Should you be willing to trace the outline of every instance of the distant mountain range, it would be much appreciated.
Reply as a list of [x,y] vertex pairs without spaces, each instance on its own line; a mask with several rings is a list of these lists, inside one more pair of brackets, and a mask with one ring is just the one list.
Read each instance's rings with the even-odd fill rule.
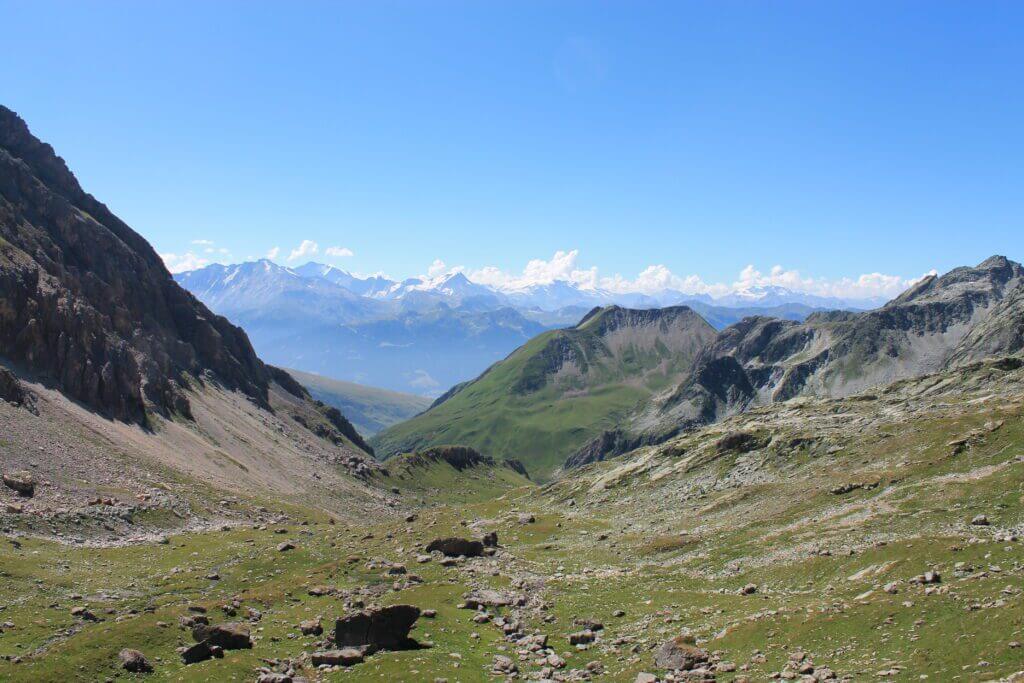
[[326,264],[310,262],[292,269],[266,259],[233,265],[216,264],[174,276],[177,281],[213,310],[246,329],[257,351],[271,362],[347,381],[427,396],[436,396],[457,383],[471,378],[544,330],[573,326],[592,308],[616,305],[645,309],[686,304],[719,329],[755,313],[799,321],[818,310],[869,308],[881,302],[820,297],[776,287],[749,288],[718,299],[668,290],[652,294],[611,292],[562,281],[503,290],[474,282],[461,272],[397,281],[381,276],[362,277]]

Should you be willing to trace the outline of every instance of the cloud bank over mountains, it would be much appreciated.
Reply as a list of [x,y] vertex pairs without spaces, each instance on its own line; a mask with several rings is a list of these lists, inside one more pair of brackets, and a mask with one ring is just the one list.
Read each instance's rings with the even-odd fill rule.
[[[613,294],[633,294],[654,295],[668,291],[695,296],[705,295],[715,299],[777,289],[820,297],[874,302],[893,298],[927,275],[935,274],[935,269],[916,278],[875,272],[833,279],[805,275],[798,270],[776,265],[765,272],[750,264],[743,268],[732,282],[709,282],[696,274],[677,274],[663,264],[654,264],[646,267],[632,279],[619,274],[602,275],[596,266],[585,267],[580,264],[580,249],[557,250],[550,259],[537,258],[529,260],[521,272],[511,272],[492,266],[473,268],[461,265],[451,265],[437,257],[418,278],[425,281],[437,280],[460,272],[472,282],[506,294],[560,282],[569,283],[581,290],[603,291]],[[193,240],[192,244],[202,248],[181,253],[161,254],[171,273],[180,273],[227,261],[230,254],[226,249],[217,249],[210,240]],[[288,264],[322,254],[333,259],[349,259],[355,255],[348,247],[332,246],[321,251],[316,241],[305,239],[287,253]],[[267,251],[266,258],[276,260],[282,253],[281,247],[275,246]]]

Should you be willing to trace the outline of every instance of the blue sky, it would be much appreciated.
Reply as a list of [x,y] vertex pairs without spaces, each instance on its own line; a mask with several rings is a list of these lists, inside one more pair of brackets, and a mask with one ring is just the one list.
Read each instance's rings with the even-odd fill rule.
[[[323,2],[0,2],[5,40],[0,97],[63,155],[84,185],[164,253],[238,261],[278,247],[281,263],[304,239],[318,244],[316,258],[357,271],[403,276],[425,272],[433,261],[520,278],[531,258],[555,270],[575,251],[569,271],[630,278],[657,264],[678,278],[696,274],[704,283],[733,282],[749,263],[766,279],[774,265],[826,283],[875,272],[909,278],[1002,253],[1020,259],[1024,190],[1024,3],[1004,2]],[[327,256],[328,246],[351,250],[353,256]]]

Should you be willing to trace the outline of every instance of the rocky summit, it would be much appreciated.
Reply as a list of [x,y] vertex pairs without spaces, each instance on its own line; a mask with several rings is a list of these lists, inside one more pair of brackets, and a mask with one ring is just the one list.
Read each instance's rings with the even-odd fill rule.
[[[287,372],[260,361],[242,329],[217,316],[175,282],[147,242],[83,190],[60,157],[9,110],[0,108],[0,675],[3,681],[476,681],[1024,681],[1024,268],[1003,256],[922,280],[874,311],[816,311],[802,320],[756,314],[717,330],[692,306],[638,309],[601,305],[565,328],[542,331],[474,380],[455,386],[428,407],[405,396],[307,380],[320,398],[342,395],[376,433],[371,446],[341,408],[320,401]],[[316,277],[390,293],[395,284],[316,269]],[[443,284],[466,302],[482,295],[462,277]],[[400,298],[415,301],[423,285],[409,282]],[[225,266],[209,286],[231,287]]]

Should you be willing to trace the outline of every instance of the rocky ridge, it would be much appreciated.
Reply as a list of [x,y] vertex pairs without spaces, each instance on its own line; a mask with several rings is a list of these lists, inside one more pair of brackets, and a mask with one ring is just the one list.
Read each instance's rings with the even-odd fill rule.
[[257,358],[244,332],[213,313],[175,283],[152,246],[84,190],[54,150],[31,134],[23,119],[0,105],[0,355],[57,385],[63,392],[117,419],[147,424],[147,412],[191,416],[188,387],[208,380],[243,392],[262,407],[268,407],[269,370]]
[[760,406],[804,396],[838,398],[997,355],[1012,354],[1024,348],[1024,267],[1001,256],[994,256],[974,267],[960,267],[942,276],[929,276],[880,309],[864,312],[837,311],[813,313],[803,323],[752,315],[722,331],[697,357],[689,373],[677,386],[645,404],[618,427],[590,442],[569,459],[569,466],[595,461],[646,443],[656,443],[684,431]]

